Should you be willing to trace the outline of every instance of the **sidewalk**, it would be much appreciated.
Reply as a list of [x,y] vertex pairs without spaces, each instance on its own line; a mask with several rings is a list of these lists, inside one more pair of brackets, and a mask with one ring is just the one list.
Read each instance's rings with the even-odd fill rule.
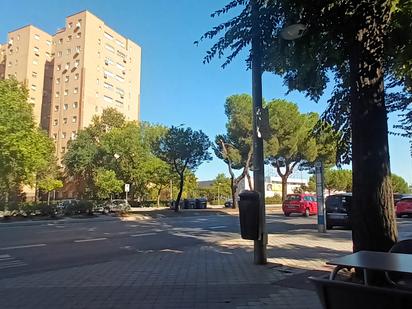
[[238,234],[232,234],[230,239],[217,236],[213,238],[202,230],[188,229],[176,229],[169,232],[179,237],[193,237],[199,240],[201,244],[179,250],[168,248],[160,250],[141,250],[127,248],[135,253],[126,257],[107,262],[33,274],[0,280],[0,299],[2,299],[2,308],[54,308],[62,309],[71,308],[177,308],[237,308],[322,309],[312,285],[307,280],[307,276],[324,274],[331,269],[325,265],[324,261],[351,251],[351,242],[336,230],[326,234],[320,234],[315,231],[303,233],[282,233],[269,235],[268,264],[264,266],[253,265],[253,241],[240,240]]

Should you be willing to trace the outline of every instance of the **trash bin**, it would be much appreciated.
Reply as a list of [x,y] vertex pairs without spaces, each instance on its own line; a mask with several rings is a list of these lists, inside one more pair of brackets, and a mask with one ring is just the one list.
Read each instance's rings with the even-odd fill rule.
[[241,232],[241,237],[244,239],[255,240],[259,240],[259,193],[255,191],[245,191],[239,194],[240,199],[239,204],[239,212]]

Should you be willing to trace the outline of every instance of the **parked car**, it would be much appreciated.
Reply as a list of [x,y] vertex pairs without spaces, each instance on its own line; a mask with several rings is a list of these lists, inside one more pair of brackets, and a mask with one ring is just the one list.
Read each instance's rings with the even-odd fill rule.
[[340,226],[350,228],[351,224],[350,218],[352,202],[352,193],[344,193],[338,194],[328,196],[325,201],[326,213],[326,228],[331,229],[335,226]]
[[124,199],[113,199],[115,200],[107,201],[103,206],[103,213],[118,212],[125,212],[130,211],[131,208],[129,203]]
[[233,201],[231,200],[226,200],[224,204],[224,207],[227,208],[232,208],[233,204]]
[[288,194],[285,200],[282,204],[282,209],[286,217],[293,213],[298,213],[303,215],[307,217],[317,214],[317,201],[315,196],[310,194]]
[[72,214],[75,212],[75,208],[76,208],[80,201],[76,199],[63,199],[65,200],[61,200],[58,202],[56,207],[57,213],[64,214]]
[[396,216],[399,218],[405,215],[409,215],[408,216],[412,215],[412,197],[407,197],[409,198],[403,198],[399,201],[396,204]]
[[402,194],[396,193],[392,196],[394,197],[394,201],[395,207],[397,203],[401,200],[407,198],[412,198],[412,195],[410,194]]

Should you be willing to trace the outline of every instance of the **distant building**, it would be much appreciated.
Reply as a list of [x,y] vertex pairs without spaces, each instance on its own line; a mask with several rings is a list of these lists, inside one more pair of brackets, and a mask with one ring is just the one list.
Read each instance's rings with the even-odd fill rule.
[[[265,178],[265,197],[272,197],[276,195],[282,196],[282,179],[278,176],[269,176]],[[294,190],[301,187],[303,185],[307,185],[307,181],[303,179],[288,178],[287,193],[289,194],[294,193]],[[239,193],[244,190],[250,190],[249,184],[247,178],[245,178],[240,181],[238,188]],[[253,176],[251,178],[252,183],[253,185]]]

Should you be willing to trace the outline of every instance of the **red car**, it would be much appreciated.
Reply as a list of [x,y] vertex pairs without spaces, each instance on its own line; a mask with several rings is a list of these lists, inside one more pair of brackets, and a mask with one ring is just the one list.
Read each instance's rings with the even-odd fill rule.
[[315,195],[305,194],[288,194],[285,200],[282,205],[282,209],[285,216],[289,216],[292,213],[298,213],[308,217],[308,216],[317,214],[317,201]]
[[403,216],[404,215],[412,215],[412,198],[404,198],[402,199],[396,203],[396,216],[399,218]]

